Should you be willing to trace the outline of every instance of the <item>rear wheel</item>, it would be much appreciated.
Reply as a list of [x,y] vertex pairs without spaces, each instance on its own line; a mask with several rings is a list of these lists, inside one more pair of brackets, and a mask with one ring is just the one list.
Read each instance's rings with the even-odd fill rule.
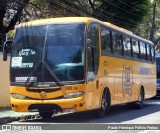
[[101,103],[101,108],[97,110],[97,113],[98,117],[102,117],[107,113],[105,112],[109,111],[110,107],[110,94],[108,90],[104,90]]
[[39,114],[42,118],[43,119],[51,118],[53,114],[52,112],[39,112]]
[[144,101],[144,93],[143,89],[141,89],[140,94],[140,99],[136,104],[138,109],[141,109],[143,107]]

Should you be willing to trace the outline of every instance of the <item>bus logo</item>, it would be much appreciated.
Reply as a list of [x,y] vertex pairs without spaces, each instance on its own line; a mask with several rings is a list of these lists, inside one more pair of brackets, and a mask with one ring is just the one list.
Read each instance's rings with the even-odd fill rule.
[[40,93],[41,97],[42,98],[44,98],[42,99],[46,98],[46,92],[43,91]]
[[131,96],[132,94],[132,90],[133,76],[132,67],[131,66],[127,67],[125,66],[123,67],[122,82],[122,86],[123,96],[124,98],[126,94],[127,95]]

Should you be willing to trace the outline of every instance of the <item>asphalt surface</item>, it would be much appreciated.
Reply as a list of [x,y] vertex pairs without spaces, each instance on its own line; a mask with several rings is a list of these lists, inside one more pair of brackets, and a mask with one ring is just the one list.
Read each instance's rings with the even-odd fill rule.
[[36,124],[47,123],[113,123],[132,124],[160,124],[160,98],[158,98],[156,99],[146,100],[142,109],[129,108],[125,105],[123,105],[113,106],[110,111],[105,117],[101,118],[97,118],[93,112],[85,112],[69,114],[62,115],[50,118],[45,120],[40,118],[28,120],[24,120],[12,122],[13,123],[23,124],[24,123],[32,123]]
[[[15,121],[7,124],[29,124],[33,125],[38,124],[48,124],[44,126],[46,126],[46,129],[51,124],[72,124],[70,123],[79,124],[81,123],[86,124],[96,124],[94,123],[103,124],[148,124],[159,124],[160,126],[160,96],[159,98],[146,100],[145,101],[144,107],[141,109],[128,108],[126,105],[123,105],[113,106],[110,111],[105,117],[101,118],[97,118],[93,112],[84,112],[71,114],[67,114],[54,117],[44,120],[46,119],[42,119],[39,117],[34,119]],[[128,133],[127,131],[123,130],[124,131],[114,130],[101,130],[97,129],[97,130],[92,131],[93,133],[98,132],[106,133],[110,132],[113,133],[117,132]],[[130,130],[129,133],[136,132],[144,133],[149,132],[149,133],[156,132],[160,133],[160,131],[155,131],[135,130],[137,131]],[[83,129],[80,131],[72,131],[77,133],[82,132],[87,133],[87,131],[82,131]],[[63,130],[62,132],[58,130],[55,131],[59,133],[61,133],[65,131]],[[67,130],[66,129],[65,133],[69,133],[71,131]]]

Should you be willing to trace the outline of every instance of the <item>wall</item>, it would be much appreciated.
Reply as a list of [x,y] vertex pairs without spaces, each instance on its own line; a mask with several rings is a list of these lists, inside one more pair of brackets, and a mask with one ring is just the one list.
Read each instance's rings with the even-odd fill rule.
[[5,107],[10,106],[10,101],[9,86],[9,80],[10,82],[9,77],[9,70],[10,58],[9,56],[7,61],[3,61],[3,57],[1,52],[0,54],[0,107]]

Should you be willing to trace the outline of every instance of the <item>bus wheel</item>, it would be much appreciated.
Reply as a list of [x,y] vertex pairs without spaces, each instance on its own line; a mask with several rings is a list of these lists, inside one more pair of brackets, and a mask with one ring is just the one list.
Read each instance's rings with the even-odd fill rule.
[[43,119],[51,118],[53,114],[52,112],[39,112],[39,114],[42,118]]
[[97,113],[98,117],[103,117],[108,110],[109,112],[110,106],[110,94],[108,90],[104,90],[101,103],[101,108],[97,110]]
[[144,99],[144,93],[143,89],[141,89],[140,94],[140,99],[137,103],[137,108],[140,109],[143,107]]

